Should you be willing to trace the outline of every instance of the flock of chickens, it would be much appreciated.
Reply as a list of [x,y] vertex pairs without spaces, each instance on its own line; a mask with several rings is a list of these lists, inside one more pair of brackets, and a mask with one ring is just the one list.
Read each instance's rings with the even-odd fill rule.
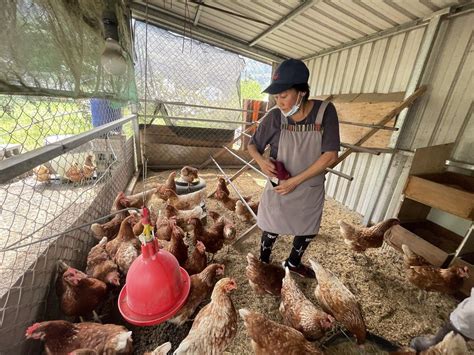
[[[225,265],[216,263],[208,263],[207,253],[214,254],[236,238],[236,229],[231,221],[211,210],[206,214],[214,221],[208,228],[202,224],[204,213],[202,205],[207,196],[206,188],[183,196],[177,195],[175,181],[176,173],[172,171],[165,183],[135,195],[118,194],[112,206],[113,218],[104,224],[93,224],[90,229],[100,242],[89,251],[85,273],[73,268],[59,260],[56,289],[61,309],[65,315],[73,317],[88,317],[101,307],[105,302],[116,301],[115,296],[134,260],[139,256],[141,243],[138,238],[144,230],[139,212],[125,210],[131,208],[151,207],[155,198],[167,202],[158,214],[151,208],[155,235],[163,248],[172,253],[191,278],[190,293],[183,307],[168,321],[179,326],[192,319],[193,323],[187,336],[179,345],[173,354],[222,354],[236,336],[239,315],[243,320],[255,354],[323,354],[312,342],[321,338],[339,323],[354,336],[358,346],[363,346],[367,336],[365,322],[356,298],[337,277],[311,257],[310,263],[316,275],[314,292],[319,305],[313,304],[301,291],[289,271],[276,264],[261,263],[251,252],[247,256],[246,276],[253,291],[258,294],[269,294],[280,298],[280,312],[285,324],[274,322],[263,314],[247,309],[236,310],[230,297],[237,284],[233,278],[225,277]],[[27,329],[25,337],[44,341],[47,354],[131,354],[133,350],[131,333],[124,326],[91,322],[72,323],[64,320],[53,320],[34,324]],[[404,245],[404,263],[408,280],[422,290],[452,293],[460,288],[464,278],[468,277],[467,270],[456,266],[445,269],[435,268]],[[385,232],[400,221],[391,219],[369,228],[362,228],[339,221],[341,235],[352,250],[359,253],[382,246]],[[253,216],[241,201],[231,197],[225,180],[220,177],[213,197],[244,221],[249,221]],[[435,354],[455,346],[462,346],[464,339],[451,334],[446,340],[423,354]],[[198,178],[197,169],[185,166],[180,173],[183,180],[191,182]],[[172,345],[166,342],[148,354],[167,354]],[[256,214],[259,205],[245,198],[246,202]],[[192,318],[198,309],[210,296],[211,301]],[[407,348],[403,354],[416,353]]]
[[[84,162],[81,167],[76,161],[72,162],[70,167],[66,170],[64,174],[66,178],[70,181],[74,183],[81,183],[93,177],[94,173],[96,170],[95,155],[92,153],[87,154]],[[32,170],[35,175],[38,182],[50,182],[53,172],[51,168],[45,165],[41,165]]]

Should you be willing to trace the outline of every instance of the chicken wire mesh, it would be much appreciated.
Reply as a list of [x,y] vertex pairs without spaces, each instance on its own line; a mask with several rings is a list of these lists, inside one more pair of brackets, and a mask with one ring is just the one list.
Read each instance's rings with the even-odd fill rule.
[[[83,270],[85,265],[87,253],[96,242],[90,232],[90,223],[100,217],[108,214],[115,195],[125,188],[136,168],[135,159],[135,143],[131,121],[56,157],[0,185],[0,353],[18,353],[22,347],[24,331],[34,320],[54,317],[57,304],[47,306],[47,298],[55,273],[57,260],[61,259],[73,266]],[[2,95],[0,99],[0,162],[17,158],[23,154],[45,146],[58,144],[63,139],[90,131],[93,127],[119,119],[130,110],[127,106],[105,100],[86,100],[61,98]]]
[[[136,60],[136,82],[140,100],[139,111],[143,148],[149,166],[162,168],[175,167],[185,164],[198,166],[208,159],[209,155],[217,153],[223,145],[228,145],[237,150],[244,148],[239,134],[249,126],[244,117],[242,106],[243,92],[247,98],[265,99],[261,92],[270,80],[271,67],[238,55],[136,20],[134,24]],[[218,157],[221,163],[229,165],[238,165],[242,163],[229,154]],[[255,110],[265,111],[265,104]],[[255,76],[249,75],[248,71],[252,71]],[[242,82],[247,90],[242,90]]]

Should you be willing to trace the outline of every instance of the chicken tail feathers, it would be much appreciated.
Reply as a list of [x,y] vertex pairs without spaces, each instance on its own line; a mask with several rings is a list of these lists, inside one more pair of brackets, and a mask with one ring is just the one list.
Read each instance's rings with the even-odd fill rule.
[[104,233],[103,229],[101,225],[97,223],[93,223],[90,228],[97,239],[102,236],[104,235]]
[[403,244],[402,243],[402,247],[401,245],[404,255],[406,255],[408,257],[413,257],[417,256],[414,252],[410,250],[410,249],[407,245]]
[[316,278],[319,280],[320,277],[326,272],[322,266],[316,260],[312,258],[309,259],[310,264],[314,271],[316,275]]
[[64,260],[59,259],[57,263],[58,267],[58,270],[60,273],[64,273],[69,267],[70,266],[63,261]]
[[355,227],[347,223],[342,220],[338,220],[338,223],[340,227],[340,232],[343,237],[344,238],[353,239],[353,235],[355,232]]
[[251,313],[248,309],[242,308],[243,309],[239,309],[239,314],[244,321],[245,321],[246,317],[250,315]]
[[169,354],[167,353],[171,350],[171,346],[172,347],[170,342],[167,342],[160,345],[156,348],[155,348],[151,354],[152,355],[162,355]]
[[132,340],[132,332],[130,331],[126,332],[124,332],[117,335],[115,338],[116,345],[115,346],[115,351],[119,352],[124,350],[126,349],[129,342],[130,341]]

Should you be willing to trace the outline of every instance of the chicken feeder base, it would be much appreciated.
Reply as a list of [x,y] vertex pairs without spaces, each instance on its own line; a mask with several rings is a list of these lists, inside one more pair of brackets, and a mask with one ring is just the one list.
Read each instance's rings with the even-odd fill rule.
[[178,299],[172,308],[162,313],[149,315],[145,315],[134,312],[128,305],[127,300],[127,286],[125,285],[120,292],[118,306],[122,316],[130,323],[139,326],[150,326],[159,324],[171,318],[183,305],[187,299],[190,288],[190,281],[189,276],[185,270],[181,268],[180,271],[182,275],[182,279],[184,280],[182,292]]

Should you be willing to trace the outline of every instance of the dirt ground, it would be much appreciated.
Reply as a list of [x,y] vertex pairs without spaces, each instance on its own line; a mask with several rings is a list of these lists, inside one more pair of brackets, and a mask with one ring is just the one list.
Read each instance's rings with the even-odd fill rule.
[[[359,301],[369,331],[398,344],[407,345],[412,336],[435,332],[447,318],[450,312],[457,304],[456,300],[448,296],[432,293],[423,295],[424,299],[418,301],[419,291],[405,280],[400,255],[389,246],[367,251],[368,263],[361,255],[354,255],[343,242],[337,223],[340,219],[356,224],[361,223],[362,216],[347,209],[336,201],[328,198],[325,204],[323,217],[320,233],[310,245],[303,258],[304,262],[310,257],[316,258],[325,268],[330,270],[352,291]],[[246,253],[251,252],[258,256],[259,248],[260,230],[256,230],[243,244],[243,254],[232,248],[224,248],[215,255],[214,262],[224,263],[226,267],[226,275],[235,278],[239,288],[231,295],[236,309],[245,308],[261,312],[277,322],[283,322],[278,310],[280,298],[269,296],[257,296],[251,289],[245,276]],[[140,328],[132,326],[134,343],[137,355],[149,350],[166,341],[171,341],[174,349],[187,334],[190,322],[180,328],[167,323],[158,326]],[[236,180],[235,184],[245,196],[252,196],[254,201],[258,200],[266,181],[253,171],[245,173]],[[239,318],[238,334],[227,350],[230,354],[252,354],[249,338],[246,333],[243,323]],[[224,209],[217,200],[208,199],[207,208],[223,214],[235,222],[238,231],[237,236],[253,224],[240,221],[231,211]],[[286,258],[290,252],[292,240],[291,236],[280,236],[276,242],[272,256],[273,262],[280,262]],[[308,298],[317,304],[314,294],[316,281],[295,276],[302,290]],[[207,169],[200,172],[200,176],[206,180],[208,191],[213,191],[217,181],[217,170]],[[146,185],[165,181],[169,171],[157,173],[149,172]],[[142,184],[138,183],[135,192],[141,191]],[[227,170],[228,175],[232,175],[236,170]],[[351,353],[347,350],[336,353],[344,354]],[[363,353],[377,353],[367,349]],[[229,186],[232,195],[236,195]],[[326,351],[333,354],[337,352]]]

